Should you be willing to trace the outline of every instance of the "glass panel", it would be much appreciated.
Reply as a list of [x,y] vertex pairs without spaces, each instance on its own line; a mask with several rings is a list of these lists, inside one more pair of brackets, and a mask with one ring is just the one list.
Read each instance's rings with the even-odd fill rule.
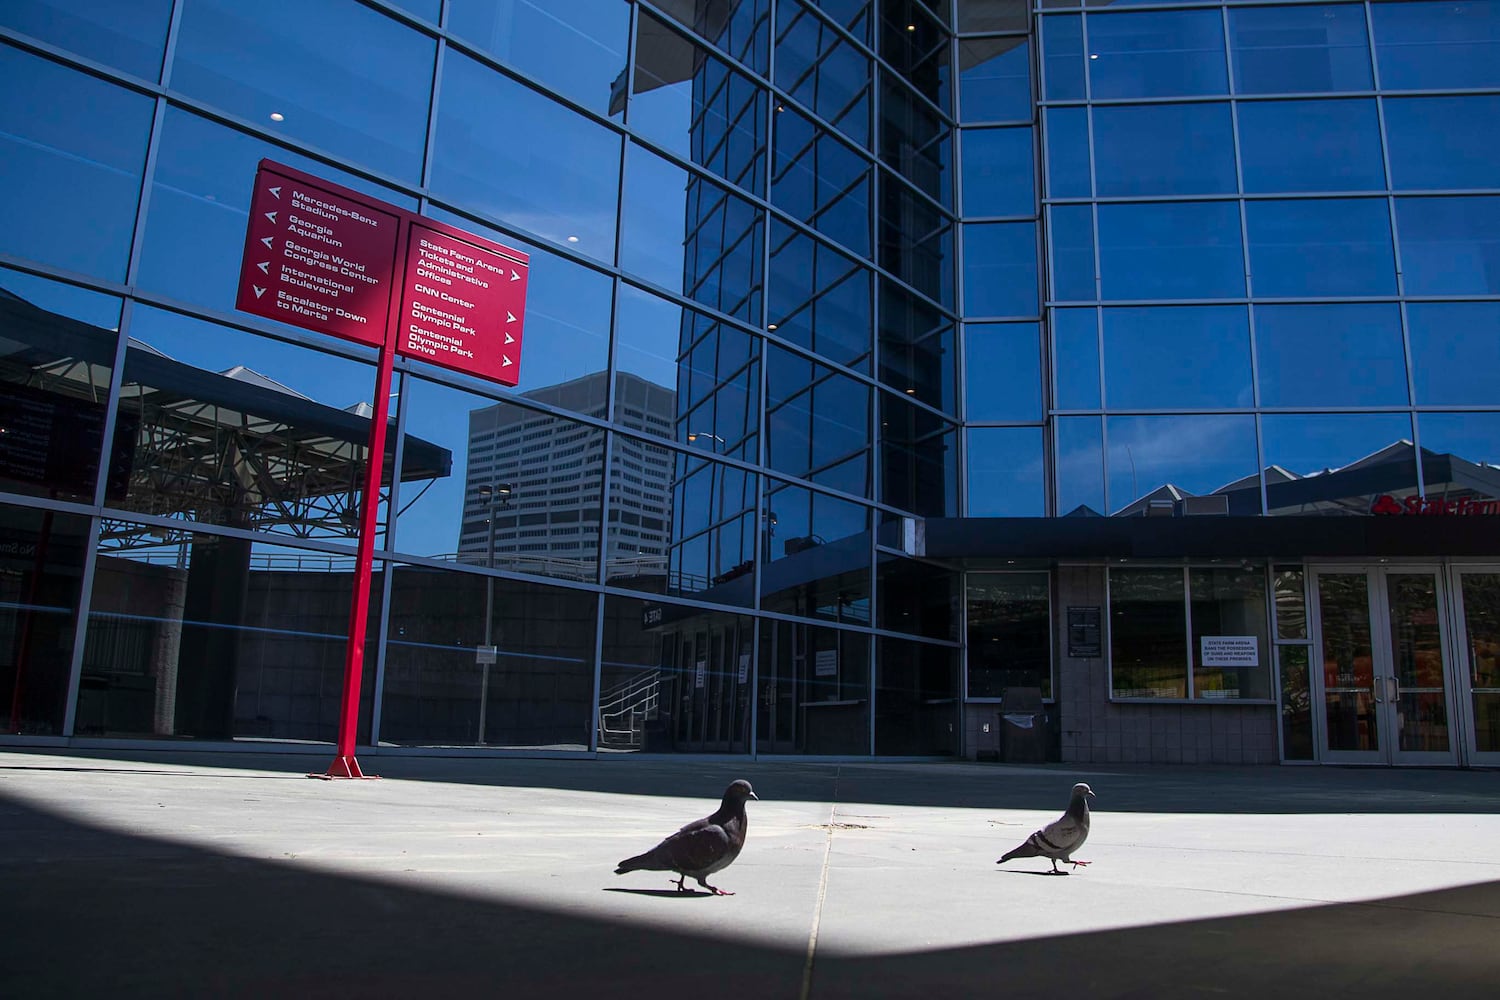
[[[1495,467],[1500,467],[1500,412],[1454,412],[1450,413],[1419,413],[1418,420],[1423,455],[1425,484],[1428,496],[1454,494],[1453,499],[1474,488],[1474,473],[1488,477]],[[1466,469],[1466,464],[1482,467],[1478,470]],[[1484,490],[1492,496],[1496,491]]]
[[1085,99],[1086,91],[1081,17],[1077,15],[1044,17],[1040,22],[1043,35],[1043,59],[1044,99],[1051,101]]
[[894,282],[881,278],[879,376],[882,383],[945,412],[956,415],[957,401],[956,341],[955,328],[948,316]]
[[0,8],[0,24],[57,46],[155,82],[159,77],[173,0],[12,0]]
[[1322,642],[1327,748],[1333,751],[1373,751],[1379,748],[1379,729],[1373,697],[1375,680],[1367,579],[1365,573],[1345,574],[1321,574],[1317,576]]
[[879,155],[885,166],[946,208],[952,208],[954,161],[952,131],[947,122],[890,73],[882,71],[879,140]]
[[176,108],[167,109],[157,154],[138,276],[139,285],[183,301],[225,311],[234,309],[247,226],[253,182],[259,160],[266,157],[410,210],[417,209],[416,199]]
[[260,125],[414,183],[421,180],[435,52],[433,39],[373,10],[327,0],[265,0],[250,6],[231,0],[188,0],[183,7],[170,80],[173,88]]
[[1108,570],[1109,630],[1111,649],[1112,698],[1187,698],[1187,657],[1188,643],[1183,570],[1177,569],[1128,569],[1113,567]]
[[1054,205],[1049,208],[1051,227],[1052,277],[1054,298],[1059,301],[1094,301],[1097,297],[1093,232],[1093,209],[1087,205]]
[[968,517],[1039,517],[1045,515],[1045,473],[1043,435],[1041,427],[1019,427],[1015,428],[968,428]]
[[1030,41],[1023,37],[1004,37],[960,41],[959,46],[959,92],[961,121],[968,123],[992,121],[1030,121],[1033,115],[1030,73]]
[[1304,645],[1276,647],[1281,683],[1281,704],[1280,708],[1283,760],[1311,761],[1315,758],[1310,682],[1309,647]]
[[1253,402],[1248,316],[1243,306],[1224,307],[1176,307],[1112,308],[1104,310],[1104,377],[1107,407],[1133,409],[1208,407],[1214,408],[1251,407]]
[[879,399],[881,426],[881,460],[882,480],[879,500],[887,504],[924,517],[952,517],[958,514],[958,487],[959,465],[957,428],[955,424],[892,393],[882,392]]
[[[120,300],[0,268],[0,478],[0,491],[92,503],[103,450],[108,395],[118,337]],[[129,475],[134,441],[132,426],[118,424],[110,451],[107,500],[118,498]]]
[[1236,92],[1244,94],[1360,91],[1372,89],[1372,80],[1363,7],[1354,3],[1331,6],[1255,7],[1229,9],[1230,31]]
[[1044,698],[1052,697],[1049,576],[1045,573],[1017,574],[969,573],[967,580],[967,698],[1001,698],[1008,687],[1036,687]]
[[[405,378],[407,451],[418,445],[460,456],[450,473],[420,489],[404,486],[396,547],[403,552],[439,558],[455,557],[459,562],[579,581],[594,581],[598,569],[601,518],[600,483],[603,473],[603,431],[578,422],[419,379]],[[526,395],[542,403],[603,416],[607,377],[601,372],[557,386],[536,390]],[[670,393],[659,391],[650,397],[658,417],[671,412]],[[659,491],[666,475],[657,479]]]
[[1407,315],[1415,401],[1420,405],[1493,405],[1496,397],[1493,373],[1500,370],[1500,340],[1493,332],[1500,329],[1500,302],[1475,302],[1471,303],[1408,303]]
[[6,46],[0,46],[0,119],[6,123],[0,135],[0,210],[7,221],[0,229],[0,251],[116,281],[125,278],[153,109],[151,100]]
[[1407,405],[1408,401],[1400,313],[1397,304],[1362,304],[1255,306],[1254,311],[1262,407]]
[[872,275],[867,268],[828,245],[774,218],[771,224],[772,244],[768,293],[768,330],[831,361],[868,373],[872,348]]
[[1088,125],[1088,111],[1082,107],[1047,108],[1045,112],[1047,151],[1047,196],[1055,198],[1088,197],[1091,193],[1091,182]]
[[766,620],[761,623],[760,654],[756,665],[757,745],[758,753],[868,756],[870,747],[870,639],[858,633],[791,622]]
[[1245,295],[1243,254],[1241,249],[1239,211],[1234,202],[1208,202],[1200,203],[1110,204],[1098,206],[1102,291],[1104,299],[1207,298],[1239,297]]
[[778,6],[775,84],[858,144],[868,147],[870,143],[870,86],[872,71],[870,59],[797,0],[785,0]]
[[617,325],[616,365],[620,372],[639,376],[646,392],[664,391],[670,396],[663,406],[651,406],[651,412],[633,415],[645,419],[632,427],[691,445],[702,451],[753,461],[758,452],[759,344],[746,334],[706,314],[687,309],[622,284]]
[[966,408],[969,421],[1040,421],[1043,415],[1040,341],[1038,324],[972,324],[965,327]]
[[1249,415],[1192,415],[1188,416],[1121,416],[1107,418],[1109,501],[1116,515],[1144,514],[1152,500],[1173,499],[1173,494],[1199,495],[1222,492],[1231,492],[1231,514],[1259,514],[1259,496],[1252,491],[1236,492],[1225,488],[1241,486],[1240,480],[1257,475],[1258,466],[1254,419]]
[[1463,616],[1466,628],[1465,649],[1467,656],[1467,676],[1473,698],[1474,750],[1483,753],[1500,752],[1500,573],[1464,573],[1459,576],[1462,590]]
[[875,754],[889,757],[952,756],[958,753],[958,650],[945,646],[934,646],[897,639],[876,639],[875,682]]
[[870,253],[870,163],[824,128],[789,107],[775,116],[774,143],[770,197],[772,204],[858,254]]
[[1270,515],[1366,515],[1381,494],[1409,495],[1416,491],[1416,466],[1410,441],[1411,423],[1407,413],[1367,414],[1263,415],[1261,428],[1267,473],[1266,495]]
[[845,27],[859,40],[867,45],[871,42],[873,23],[870,0],[811,0],[812,4],[837,23]]
[[946,308],[953,308],[955,293],[955,262],[953,223],[949,216],[882,168],[879,173],[877,262],[896,277]]
[[1271,699],[1265,572],[1263,565],[1246,568],[1194,568],[1189,571],[1190,612],[1192,628],[1193,696],[1200,699]]
[[1222,22],[1217,9],[1116,15],[1091,14],[1088,19],[1089,69],[1093,99],[1173,96],[1226,93],[1228,88]]
[[1500,187],[1500,138],[1490,125],[1500,118],[1500,95],[1433,98],[1386,98],[1383,103],[1387,132],[1392,187],[1398,190],[1486,189]]
[[777,471],[807,479],[858,496],[870,495],[870,390],[867,385],[780,347],[768,347],[767,424],[767,466]]
[[[764,193],[767,91],[684,37],[643,11],[639,22],[634,89],[629,115],[631,128],[672,152],[759,196]],[[616,111],[623,96],[615,98],[610,110]],[[612,9],[622,5],[606,0]],[[619,11],[622,21],[629,8]]]
[[614,752],[632,751],[661,752],[672,750],[675,733],[672,725],[678,644],[664,626],[687,619],[697,612],[659,601],[605,596],[599,703],[598,747],[601,751]]
[[1097,312],[1092,309],[1058,309],[1050,311],[1054,351],[1053,360],[1057,392],[1056,406],[1063,409],[1087,409],[1100,407],[1099,338]]
[[760,583],[761,609],[840,623],[870,624],[871,564],[870,514],[867,508],[788,483],[774,481],[768,485],[766,527],[762,537],[764,561]]
[[0,504],[0,634],[6,637],[0,644],[0,731],[11,734],[61,735],[63,725],[85,556],[90,534],[89,518]]
[[[393,580],[381,723],[381,742],[404,746],[483,746],[587,751],[590,740],[597,596],[591,593],[422,566],[397,566]],[[478,648],[496,646],[494,664],[479,663]]]
[[1308,639],[1304,572],[1300,566],[1277,565],[1274,569],[1272,577],[1278,639]]
[[1237,189],[1230,110],[1228,103],[1200,103],[1175,105],[1103,106],[1093,109],[1094,151],[1099,196],[1173,195],[1234,193]]
[[763,75],[767,72],[769,41],[769,0],[699,0],[693,3],[673,3],[661,5],[663,12],[725,52]]
[[1238,105],[1241,159],[1246,193],[1367,191],[1384,189],[1385,181],[1377,111],[1373,100],[1343,100],[1335,101],[1247,101]]
[[613,261],[619,176],[620,136],[474,61],[453,51],[445,57],[430,184],[434,196],[556,243],[564,243],[589,256],[608,262]]
[[516,248],[530,255],[530,269],[526,292],[525,333],[533,345],[546,345],[546,349],[524,350],[517,391],[525,392],[602,371],[608,363],[610,314],[613,283],[608,276],[549,251],[543,250],[461,215],[429,204],[423,214]]
[[[84,655],[75,730],[79,735],[271,742],[334,742],[339,730],[354,557],[108,520],[101,534]],[[369,634],[361,690],[360,741],[367,741],[375,662]],[[384,564],[377,562],[371,586],[373,626],[378,620]]]
[[[643,506],[643,526],[638,532],[624,515],[610,530],[610,549],[629,559],[636,538],[650,538],[644,518],[663,508],[671,526],[667,544],[667,577],[665,593],[671,596],[692,596],[725,604],[750,607],[755,599],[751,574],[755,564],[756,499],[759,477],[740,469],[687,453],[672,453],[667,471],[670,475],[670,500],[659,508],[653,503]],[[612,445],[612,461],[620,473],[620,490],[628,507],[635,490],[632,459],[639,446],[625,438],[617,438]],[[622,586],[641,586],[655,591],[661,583],[650,579],[626,580],[615,576],[613,582]],[[650,469],[648,479],[657,473]]]
[[1394,295],[1396,288],[1389,215],[1385,198],[1247,202],[1245,207],[1252,276],[1256,296],[1279,296]]
[[1057,460],[1057,516],[1101,516],[1106,512],[1103,433],[1101,419],[1097,417],[1057,418],[1055,425]]
[[969,224],[963,227],[964,251],[964,313],[974,317],[1029,317],[1038,315],[1036,223]]
[[1448,2],[1437,4],[1422,2],[1372,4],[1374,38],[1383,87],[1398,90],[1500,87],[1500,6],[1486,0],[1475,2]]
[[[674,519],[672,475],[677,454],[647,438],[617,434],[610,441],[611,486],[605,554],[605,582],[628,589],[665,593],[677,589],[668,578],[670,547],[678,522]],[[616,408],[624,423],[640,430],[642,424],[653,424],[663,419],[659,386],[619,375],[619,397]],[[730,483],[722,468],[716,467],[718,481],[712,495],[724,494],[723,505],[728,508]],[[585,544],[596,542],[597,530],[581,524],[576,530]],[[736,550],[731,565],[739,564],[742,551]],[[569,518],[558,512],[553,519],[560,522]],[[660,428],[647,426],[643,429],[661,434]],[[719,552],[719,565],[723,567],[723,552]]]
[[1450,748],[1443,646],[1436,578],[1432,573],[1390,573],[1385,576],[1389,612],[1391,653],[1398,694],[1396,704],[1397,748],[1402,751],[1447,753]]
[[[617,114],[625,102],[624,83],[630,9],[614,0],[575,0],[564,5],[537,0],[453,0],[449,3],[447,27],[454,35],[504,61],[509,66],[596,111]],[[642,18],[642,49],[646,48],[646,18]],[[639,69],[636,86],[638,92],[644,89]]]
[[966,0],[958,5],[957,18],[957,31],[969,33],[1011,31],[1026,31],[1029,27],[1029,13],[1031,5],[1027,0]]
[[1500,197],[1477,198],[1399,198],[1396,203],[1406,295],[1500,295]]
[[1035,173],[1032,128],[1011,128],[1007,129],[968,129],[963,132],[962,176],[964,213],[968,216],[1032,216],[1036,215]]
[[[122,509],[267,532],[354,541],[363,482],[375,372],[370,365],[138,304],[133,315],[117,420],[132,428],[135,441],[127,493],[115,501]],[[400,477],[412,489],[450,474],[452,455],[445,447],[425,442],[406,447]],[[388,448],[383,482],[388,488],[394,468],[394,452]]]

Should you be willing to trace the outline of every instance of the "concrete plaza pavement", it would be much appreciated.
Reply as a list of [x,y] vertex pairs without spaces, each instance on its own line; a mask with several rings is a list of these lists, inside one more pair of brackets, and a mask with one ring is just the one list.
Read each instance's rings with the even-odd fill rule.
[[[1500,994],[1500,774],[1487,771],[799,762],[666,759],[554,760],[365,755],[360,762],[381,781],[311,781],[328,755],[0,748],[0,997],[752,997],[756,998],[1332,996],[1465,998]],[[727,782],[740,776],[755,783],[747,847],[738,862],[712,880],[735,896],[678,895],[667,873],[612,874],[615,863],[714,807]],[[1088,780],[1097,793],[1092,834],[1080,856],[1093,863],[1066,877],[1044,877],[1045,860],[994,861],[1061,810],[1074,780]]]

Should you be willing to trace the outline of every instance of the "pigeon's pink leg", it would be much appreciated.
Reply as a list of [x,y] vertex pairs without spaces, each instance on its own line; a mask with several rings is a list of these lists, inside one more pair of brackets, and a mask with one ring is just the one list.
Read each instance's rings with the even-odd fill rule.
[[1070,863],[1076,867],[1080,865],[1087,866],[1092,862],[1081,860],[1070,860]]
[[715,894],[721,896],[734,895],[735,893],[731,891],[726,891],[710,885],[702,880],[699,880],[701,885]]

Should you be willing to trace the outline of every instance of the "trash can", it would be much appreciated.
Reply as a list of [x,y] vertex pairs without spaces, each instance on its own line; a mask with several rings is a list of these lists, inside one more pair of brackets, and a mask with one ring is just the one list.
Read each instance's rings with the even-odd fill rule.
[[1001,759],[1007,763],[1043,763],[1046,759],[1047,732],[1045,711],[1039,687],[1007,688],[1003,696],[999,715]]

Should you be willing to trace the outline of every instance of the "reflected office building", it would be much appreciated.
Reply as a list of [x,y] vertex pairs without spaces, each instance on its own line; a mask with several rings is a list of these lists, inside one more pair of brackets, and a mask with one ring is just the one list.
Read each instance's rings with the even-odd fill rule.
[[[1500,0],[1177,4],[995,0],[524,0],[502,5],[433,0],[159,0],[104,15],[49,1],[0,11],[0,200],[0,740],[21,744],[255,746],[331,752],[338,715],[376,358],[369,348],[234,311],[254,169],[266,157],[527,252],[531,259],[519,384],[511,389],[398,358],[379,509],[360,722],[360,753],[708,754],[1022,761],[1500,765],[1500,139]],[[307,37],[349,40],[312,57]]]

